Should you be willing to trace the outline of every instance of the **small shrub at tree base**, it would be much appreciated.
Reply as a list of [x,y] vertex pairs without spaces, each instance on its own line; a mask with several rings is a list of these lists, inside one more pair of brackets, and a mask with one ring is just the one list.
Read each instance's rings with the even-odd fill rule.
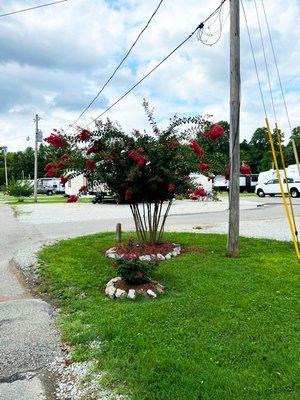
[[137,259],[121,259],[116,261],[115,267],[118,275],[122,277],[125,282],[131,284],[141,284],[149,282],[151,279],[151,272],[153,268],[149,263],[141,261]]
[[33,187],[31,183],[27,180],[22,181],[14,180],[12,181],[11,181],[7,188],[7,193],[11,196],[12,196],[16,197],[19,202],[20,200],[20,202],[24,200],[24,197],[30,197],[33,193]]

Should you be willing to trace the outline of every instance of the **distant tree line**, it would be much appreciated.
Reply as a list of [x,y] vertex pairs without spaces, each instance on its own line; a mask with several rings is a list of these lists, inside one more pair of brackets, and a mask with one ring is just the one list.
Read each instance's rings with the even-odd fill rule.
[[[263,127],[256,129],[250,141],[244,140],[240,143],[241,159],[250,165],[253,173],[258,173],[272,168],[272,156],[266,128]],[[211,172],[215,174],[224,174],[225,171],[229,164],[229,124],[225,121],[220,122],[224,129],[224,135],[216,143],[212,144],[209,142],[202,143],[202,147],[206,152],[207,156],[206,160],[213,165]],[[21,179],[26,178],[33,179],[34,163],[34,149],[28,146],[24,151],[8,152],[7,157],[8,175],[8,179]],[[44,177],[44,167],[47,163],[52,161],[53,156],[51,146],[41,144],[39,148],[38,163],[38,177]],[[300,156],[300,125],[292,130],[292,135],[288,143],[284,147],[287,165],[294,164],[295,162],[292,145],[292,137],[295,141]],[[4,163],[3,154],[0,152],[0,185],[5,184]],[[276,146],[276,150],[278,157],[280,167],[282,166],[280,160],[278,146]],[[277,142],[276,135],[277,134],[273,133],[275,143]],[[282,141],[285,135],[281,133]]]

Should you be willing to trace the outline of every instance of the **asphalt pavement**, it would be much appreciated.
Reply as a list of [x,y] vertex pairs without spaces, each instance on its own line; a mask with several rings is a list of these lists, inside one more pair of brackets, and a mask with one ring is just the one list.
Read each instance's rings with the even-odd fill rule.
[[34,249],[42,244],[40,233],[35,230],[33,226],[25,226],[14,217],[12,210],[9,206],[0,204],[0,253],[1,257],[0,268],[0,391],[0,400],[35,400],[54,399],[49,393],[49,373],[46,366],[59,354],[59,345],[58,334],[54,326],[53,309],[49,304],[40,299],[34,298],[23,279],[22,275],[16,267],[13,261],[14,255],[23,248]]

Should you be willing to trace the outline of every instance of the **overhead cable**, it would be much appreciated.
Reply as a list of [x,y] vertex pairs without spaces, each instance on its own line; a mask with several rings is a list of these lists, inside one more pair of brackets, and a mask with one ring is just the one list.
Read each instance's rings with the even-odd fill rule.
[[74,122],[69,125],[73,127],[79,120],[83,115],[92,105],[97,99],[112,79],[123,64],[142,35],[148,27],[150,24],[152,20],[158,11],[164,0],[160,0],[156,8],[149,19],[144,27],[140,32],[133,43],[113,72],[95,96],[79,115]]
[[107,108],[100,114],[96,117],[91,119],[93,120],[84,126],[85,128],[89,126],[100,118],[109,111],[123,99],[130,93],[138,86],[148,77],[161,65],[167,60],[192,37],[193,37],[195,33],[199,30],[203,29],[207,21],[218,13],[220,9],[227,0],[222,0],[219,6],[204,20],[192,31],[188,37],[187,37],[156,65],[145,75],[134,85],[120,97],[110,106]]
[[4,17],[9,16],[15,14],[21,13],[33,10],[40,8],[47,7],[49,6],[58,4],[63,2],[67,2],[69,0],[60,0],[53,2],[36,6],[28,8],[15,11],[3,14],[0,14],[0,17]]

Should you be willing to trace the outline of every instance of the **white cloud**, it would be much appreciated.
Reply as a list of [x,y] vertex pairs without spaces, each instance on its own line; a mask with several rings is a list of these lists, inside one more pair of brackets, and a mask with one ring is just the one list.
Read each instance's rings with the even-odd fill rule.
[[[28,145],[25,138],[33,135],[34,125],[32,120],[36,112],[44,117],[40,123],[42,130],[48,134],[52,128],[68,127],[97,92],[119,61],[158,4],[158,0],[121,0],[117,1],[93,0],[71,0],[62,4],[8,17],[1,18],[0,41],[1,52],[0,56],[1,116],[0,125],[2,142],[14,151]],[[107,115],[116,120],[126,129],[148,127],[141,105],[144,96],[154,106],[158,120],[163,122],[175,114],[213,114],[215,120],[229,119],[229,25],[227,21],[220,41],[213,47],[205,46],[194,37]],[[82,123],[88,122],[102,111],[104,106],[112,103],[178,44],[219,4],[219,0],[208,1],[190,0],[165,0],[157,14],[128,59],[97,103],[82,117]],[[264,0],[268,14],[293,126],[300,125],[299,107],[300,59],[300,27],[298,23],[300,16],[300,1],[277,2]],[[241,117],[241,138],[250,138],[255,128],[264,124],[264,118],[253,63],[242,13],[241,15],[242,108]],[[256,54],[265,94],[268,100],[268,89],[253,2],[244,0],[253,37]],[[287,133],[287,127],[274,65],[270,61],[270,67],[279,121]],[[37,5],[33,0],[8,0],[0,5],[0,11],[5,12]],[[273,60],[268,41],[266,47],[269,60]]]

